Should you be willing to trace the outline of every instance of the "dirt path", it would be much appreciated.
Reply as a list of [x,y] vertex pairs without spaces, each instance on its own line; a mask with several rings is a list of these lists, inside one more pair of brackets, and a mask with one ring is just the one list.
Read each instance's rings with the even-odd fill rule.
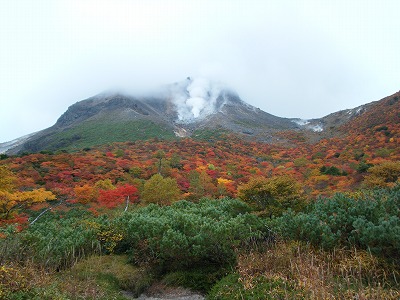
[[205,298],[204,296],[197,293],[193,292],[188,289],[180,287],[170,287],[157,283],[152,286],[144,293],[137,298],[133,298],[128,292],[124,292],[124,294],[128,299],[147,300],[173,300],[171,299],[180,300],[204,300]]

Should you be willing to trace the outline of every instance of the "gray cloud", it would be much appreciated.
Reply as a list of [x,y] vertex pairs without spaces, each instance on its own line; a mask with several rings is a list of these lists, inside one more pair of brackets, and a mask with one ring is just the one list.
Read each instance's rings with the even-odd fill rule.
[[[357,0],[328,2],[307,0],[297,1],[240,1],[178,1],[126,1],[122,0],[50,1],[31,2],[22,0],[0,4],[0,142],[51,126],[69,105],[105,90],[118,89],[131,93],[141,93],[191,76],[220,81],[236,90],[243,100],[270,113],[286,117],[312,118],[379,99],[399,90],[400,61],[397,54],[400,44],[397,16],[400,6],[398,1]],[[192,100],[181,107],[194,114],[200,113],[205,106],[200,97],[193,95]]]

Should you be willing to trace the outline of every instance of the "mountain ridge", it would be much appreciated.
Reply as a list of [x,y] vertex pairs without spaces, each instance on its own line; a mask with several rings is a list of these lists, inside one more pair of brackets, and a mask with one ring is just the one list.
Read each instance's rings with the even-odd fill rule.
[[[202,136],[206,132],[223,132],[235,134],[245,138],[269,143],[286,142],[279,133],[283,131],[291,131],[303,134],[309,142],[323,138],[335,136],[343,134],[351,128],[351,123],[376,107],[382,109],[380,102],[390,101],[392,110],[399,110],[398,106],[399,92],[379,100],[351,109],[335,112],[321,118],[308,120],[278,117],[263,111],[243,101],[236,92],[221,85],[214,85],[209,82],[188,78],[186,81],[173,84],[163,91],[149,96],[134,96],[116,92],[102,93],[76,103],[68,107],[67,111],[61,115],[54,125],[43,130],[19,139],[14,145],[12,142],[0,144],[0,149],[9,154],[15,154],[25,152],[37,152],[45,150],[53,151],[63,149],[74,150],[110,142],[119,142],[153,138],[167,139]],[[371,114],[376,117],[380,112]],[[396,114],[392,118],[396,123]],[[365,125],[362,130],[369,126]]]

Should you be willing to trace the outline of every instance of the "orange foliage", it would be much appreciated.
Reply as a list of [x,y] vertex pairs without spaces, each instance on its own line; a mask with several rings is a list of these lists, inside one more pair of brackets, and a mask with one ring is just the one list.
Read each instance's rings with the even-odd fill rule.
[[[225,140],[207,141],[198,141],[188,138],[172,141],[151,140],[100,146],[88,151],[54,154],[34,154],[7,159],[7,165],[16,178],[15,185],[18,190],[23,191],[46,189],[59,196],[95,207],[100,204],[112,207],[123,201],[124,197],[118,197],[116,192],[109,191],[103,192],[102,201],[96,202],[98,198],[96,183],[108,180],[108,186],[117,187],[127,184],[137,186],[139,190],[154,175],[158,173],[157,160],[153,155],[158,151],[164,151],[162,171],[169,177],[176,180],[181,193],[188,199],[203,196],[217,197],[227,195],[236,196],[238,185],[248,182],[253,175],[267,178],[277,175],[289,175],[302,185],[309,196],[327,195],[340,191],[354,190],[362,186],[368,173],[362,167],[382,165],[387,161],[400,161],[400,148],[397,143],[400,139],[399,103],[389,99],[375,105],[388,112],[381,116],[371,109],[340,128],[344,135],[340,138],[321,139],[313,144],[307,144],[301,134],[285,132],[281,135],[291,141],[291,147],[278,144],[274,145],[262,143],[245,141],[234,136],[227,136]],[[340,170],[340,175],[336,176],[320,173],[322,167],[334,167]],[[106,202],[105,195],[114,200]],[[397,118],[398,122],[389,122]],[[1,167],[6,161],[0,161]],[[175,157],[179,156],[178,164]]]

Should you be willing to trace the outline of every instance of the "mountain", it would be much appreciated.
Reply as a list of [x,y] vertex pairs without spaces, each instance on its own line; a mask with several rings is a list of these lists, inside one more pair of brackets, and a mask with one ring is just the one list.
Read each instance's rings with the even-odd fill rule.
[[5,143],[0,143],[0,154],[5,153],[7,150],[15,148],[20,146],[30,139],[30,137],[31,137],[37,133],[32,133],[27,135],[26,135]]
[[56,124],[31,136],[23,143],[9,150],[8,153],[35,152],[46,150],[54,151],[60,149],[73,150],[111,142],[119,142],[153,138],[168,139],[190,136],[202,138],[214,133],[229,132],[251,136],[261,134],[266,135],[272,142],[274,132],[281,130],[295,129],[300,127],[289,119],[280,118],[264,112],[242,101],[236,93],[221,85],[204,80],[187,78],[187,80],[167,86],[149,96],[134,96],[118,93],[103,93],[74,104],[57,120]]
[[103,93],[76,103],[69,107],[53,126],[21,139],[16,143],[10,145],[0,144],[10,154],[29,152],[84,149],[97,145],[109,143],[141,140],[153,138],[164,139],[174,139],[178,137],[209,138],[215,137],[225,133],[232,133],[245,138],[270,143],[283,142],[287,141],[283,132],[291,132],[297,135],[301,134],[303,139],[307,141],[343,134],[349,130],[346,126],[360,123],[359,119],[372,113],[372,119],[382,108],[380,102],[385,101],[393,101],[391,109],[399,111],[398,106],[398,98],[397,94],[374,103],[367,104],[351,110],[340,111],[319,119],[307,120],[283,118],[272,115],[246,103],[235,92],[221,84],[202,79],[194,79],[188,78],[184,81],[167,86],[150,95],[142,96],[133,96],[120,93]]

